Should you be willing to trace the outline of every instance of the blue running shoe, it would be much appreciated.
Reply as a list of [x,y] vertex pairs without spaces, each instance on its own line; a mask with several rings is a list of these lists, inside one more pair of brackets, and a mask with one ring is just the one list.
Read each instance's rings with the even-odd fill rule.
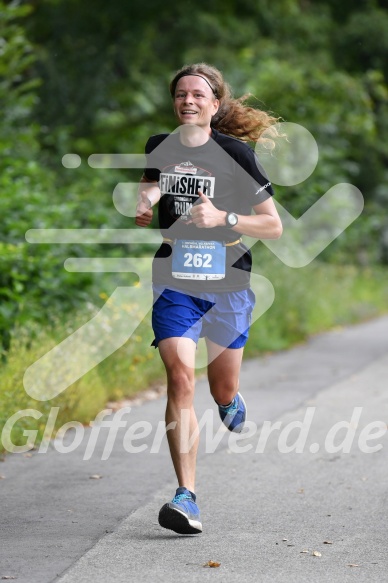
[[163,527],[174,531],[180,534],[196,534],[202,532],[202,525],[200,521],[200,515],[198,507],[196,503],[196,496],[184,487],[179,487],[176,491],[176,495],[170,503],[164,504],[159,513],[159,524]]
[[247,411],[245,402],[240,393],[237,393],[231,404],[227,406],[218,405],[219,410],[219,414],[222,421],[230,431],[240,433],[243,429],[246,418],[246,411]]

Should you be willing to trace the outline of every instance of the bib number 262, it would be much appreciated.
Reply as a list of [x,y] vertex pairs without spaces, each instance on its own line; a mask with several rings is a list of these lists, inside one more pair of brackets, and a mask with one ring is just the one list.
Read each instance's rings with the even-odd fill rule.
[[195,268],[201,267],[210,269],[212,266],[212,255],[208,253],[204,254],[198,253],[184,253],[184,260],[185,258],[184,265],[186,267],[197,267]]
[[216,280],[225,278],[226,248],[222,242],[216,241],[186,240],[176,240],[173,245],[172,258],[172,277],[179,279],[204,280]]

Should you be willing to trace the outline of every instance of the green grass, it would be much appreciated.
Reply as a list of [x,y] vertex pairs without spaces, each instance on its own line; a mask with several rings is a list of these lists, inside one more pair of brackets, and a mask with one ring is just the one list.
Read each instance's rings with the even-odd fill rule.
[[[105,407],[107,402],[134,395],[154,382],[164,378],[163,367],[157,351],[150,346],[153,337],[148,314],[133,336],[117,351],[51,401],[36,401],[27,395],[23,387],[23,375],[26,368],[84,323],[93,314],[89,313],[69,316],[69,322],[58,323],[55,329],[47,330],[36,329],[31,341],[31,330],[19,330],[14,334],[12,347],[7,362],[0,371],[0,432],[8,419],[19,410],[31,408],[43,413],[39,419],[25,417],[16,423],[11,435],[14,444],[23,444],[29,439],[22,433],[26,430],[37,430],[36,445],[41,439],[51,407],[59,407],[56,429],[71,419],[87,424]],[[254,270],[268,278],[275,288],[275,300],[267,312],[252,325],[250,336],[245,352],[245,357],[251,357],[263,353],[287,348],[319,332],[373,318],[388,312],[388,269],[381,267],[358,268],[354,266],[333,265],[314,262],[304,269],[292,269],[264,256],[257,258]],[[92,310],[99,311],[97,305]],[[136,310],[137,306],[127,308]]]
[[[115,400],[134,395],[162,377],[163,367],[156,350],[150,346],[153,337],[149,323],[145,322],[140,325],[135,334],[125,345],[70,386],[61,394],[49,401],[41,401],[31,398],[25,391],[23,385],[23,376],[27,368],[90,318],[90,312],[87,318],[79,316],[71,319],[71,325],[58,324],[54,330],[43,330],[35,331],[35,339],[30,347],[31,330],[18,330],[14,335],[11,349],[7,362],[0,371],[0,433],[7,420],[19,410],[34,409],[42,414],[39,419],[25,416],[15,423],[11,433],[11,441],[16,445],[24,444],[30,440],[23,432],[27,430],[37,431],[35,444],[39,444],[43,436],[49,413],[52,407],[60,407],[55,426],[56,430],[68,421],[78,421],[86,425],[93,420],[98,412],[105,408],[108,401]],[[72,368],[77,366],[76,354],[71,363]],[[58,379],[63,372],[58,369]],[[0,452],[4,449],[0,440]]]
[[388,269],[379,266],[364,268],[352,266],[325,264],[316,261],[302,269],[289,268],[279,262],[272,261],[260,264],[260,271],[256,265],[255,270],[269,279],[273,284],[275,291],[275,300],[267,312],[252,325],[249,340],[245,352],[245,357],[254,356],[262,352],[284,349],[304,340],[314,334],[336,327],[352,324],[376,317],[388,311]]

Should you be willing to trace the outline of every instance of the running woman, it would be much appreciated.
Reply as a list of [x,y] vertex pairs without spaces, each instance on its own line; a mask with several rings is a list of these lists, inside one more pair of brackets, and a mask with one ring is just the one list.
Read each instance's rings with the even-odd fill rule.
[[170,89],[174,111],[180,127],[172,133],[151,136],[146,145],[147,165],[140,185],[136,224],[144,228],[150,224],[153,214],[152,207],[158,203],[158,219],[163,241],[153,260],[153,279],[154,301],[152,321],[155,338],[153,345],[158,348],[167,373],[167,394],[166,421],[169,448],[179,487],[172,501],[164,504],[159,513],[159,525],[182,534],[195,534],[203,531],[195,491],[196,459],[199,439],[197,419],[193,406],[195,383],[195,353],[199,337],[205,337],[208,356],[207,371],[211,394],[218,407],[220,418],[230,431],[241,432],[246,418],[246,405],[239,391],[239,377],[244,347],[247,341],[255,297],[250,287],[251,253],[241,240],[242,234],[262,240],[280,238],[282,225],[272,198],[273,192],[270,182],[263,175],[253,149],[246,142],[258,141],[266,129],[276,137],[275,119],[264,112],[247,106],[244,98],[233,99],[230,89],[219,70],[205,63],[184,66],[171,80]]

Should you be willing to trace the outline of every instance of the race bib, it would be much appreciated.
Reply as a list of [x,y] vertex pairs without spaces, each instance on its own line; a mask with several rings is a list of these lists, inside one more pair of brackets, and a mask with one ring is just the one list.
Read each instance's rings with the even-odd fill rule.
[[179,279],[202,280],[219,280],[225,278],[226,252],[226,247],[222,242],[216,241],[176,240],[173,245],[172,256],[172,277]]

